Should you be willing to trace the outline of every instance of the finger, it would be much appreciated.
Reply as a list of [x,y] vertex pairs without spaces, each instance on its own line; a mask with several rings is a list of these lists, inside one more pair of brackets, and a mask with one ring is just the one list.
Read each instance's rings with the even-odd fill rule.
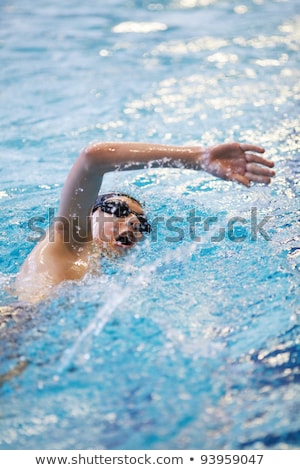
[[275,171],[269,169],[258,165],[254,163],[247,163],[246,166],[246,172],[252,173],[252,174],[265,176],[272,177],[275,175]]
[[254,154],[245,154],[246,161],[249,162],[253,162],[258,163],[271,168],[274,167],[274,163],[259,156]]
[[262,147],[254,145],[248,144],[240,144],[240,148],[245,152],[248,151],[252,151],[260,153],[264,153],[265,151],[266,150]]
[[246,174],[245,175],[237,174],[239,173],[234,173],[230,175],[230,179],[234,181],[236,181],[248,187],[250,186],[250,181]]
[[271,180],[271,178],[267,176],[259,175],[258,175],[251,173],[246,172],[245,175],[249,180],[257,183],[270,184]]

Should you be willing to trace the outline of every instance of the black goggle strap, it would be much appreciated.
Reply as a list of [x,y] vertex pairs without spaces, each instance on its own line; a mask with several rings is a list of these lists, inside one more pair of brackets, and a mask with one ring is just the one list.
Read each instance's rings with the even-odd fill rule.
[[[111,192],[109,193],[99,194],[97,197],[97,198],[92,209],[92,213],[94,212],[100,207],[102,208],[108,199],[112,199],[115,197],[117,197],[122,196],[127,197],[138,203],[140,202],[138,201],[134,198],[133,197],[121,192]],[[119,201],[117,202],[122,204],[122,201]],[[110,202],[113,203],[113,202],[114,201]]]
[[127,216],[132,212],[126,202],[122,201],[104,201],[101,205],[100,207],[104,212],[112,214],[116,216],[117,217],[122,217]]

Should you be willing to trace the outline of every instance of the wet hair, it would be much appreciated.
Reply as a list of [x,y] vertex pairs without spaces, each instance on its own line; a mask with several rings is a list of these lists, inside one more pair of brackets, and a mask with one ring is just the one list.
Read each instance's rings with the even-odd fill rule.
[[119,196],[128,198],[137,203],[140,205],[142,204],[138,201],[138,200],[131,196],[125,193],[119,192],[109,192],[107,193],[99,194],[98,197],[97,197],[92,209],[92,213],[94,213],[98,208],[102,206],[103,202],[108,199],[115,197],[119,197]]

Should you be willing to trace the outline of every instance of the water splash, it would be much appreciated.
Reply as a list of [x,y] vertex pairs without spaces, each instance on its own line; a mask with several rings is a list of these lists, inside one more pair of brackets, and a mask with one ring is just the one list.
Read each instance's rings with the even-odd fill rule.
[[[186,242],[173,249],[169,249],[163,257],[159,257],[150,264],[146,264],[138,269],[138,273],[135,277],[130,279],[130,284],[121,286],[114,284],[109,287],[109,297],[98,311],[92,320],[79,336],[73,345],[63,353],[58,370],[60,374],[69,368],[77,354],[81,351],[84,344],[89,341],[92,336],[98,336],[103,330],[118,307],[126,302],[135,290],[146,284],[148,284],[163,265],[166,270],[167,266],[175,261],[180,262],[185,262],[193,256],[199,249],[198,243]],[[156,317],[155,320],[165,333],[166,338],[182,350],[184,354],[195,354],[205,356],[212,354],[212,348],[209,348],[208,343],[204,340],[200,346],[192,341],[186,342],[185,337],[178,329],[169,326],[164,319]],[[207,234],[203,239],[203,245],[211,238],[211,234]],[[132,263],[128,262],[131,271]]]

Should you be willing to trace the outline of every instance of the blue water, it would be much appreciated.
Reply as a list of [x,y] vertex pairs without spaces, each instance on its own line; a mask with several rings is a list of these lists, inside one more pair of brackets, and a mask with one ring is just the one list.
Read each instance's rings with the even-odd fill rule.
[[[138,0],[101,2],[15,0],[0,2],[1,103],[0,276],[2,310],[9,304],[13,309],[10,315],[1,314],[0,417],[0,449],[291,449],[300,447],[300,326],[299,104],[300,90],[299,53],[300,9],[298,1]],[[23,260],[33,247],[32,216],[40,230],[47,225],[52,210],[57,210],[62,185],[71,165],[82,147],[95,140],[118,140],[207,145],[234,140],[262,145],[276,164],[277,175],[270,187],[257,185],[248,188],[185,169],[151,169],[106,175],[102,189],[119,188],[142,200],[152,221],[157,223],[157,238],[153,235],[124,260],[96,260],[93,271],[79,283],[67,282],[55,289],[51,298],[34,307],[19,306],[9,288]],[[188,221],[191,212],[201,219],[195,240]],[[217,218],[206,232],[203,224],[208,216]],[[255,229],[264,219],[263,232]]]

